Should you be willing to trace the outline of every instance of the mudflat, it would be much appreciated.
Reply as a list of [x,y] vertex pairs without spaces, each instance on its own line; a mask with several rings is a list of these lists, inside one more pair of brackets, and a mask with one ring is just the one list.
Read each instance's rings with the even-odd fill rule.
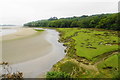
[[11,64],[19,63],[27,61],[38,58],[49,53],[52,49],[51,50],[52,46],[45,38],[45,37],[47,33],[46,31],[40,32],[35,31],[33,28],[22,28],[20,29],[15,33],[3,36],[2,39],[2,57],[3,61],[6,61],[10,63]]
[[10,66],[12,67],[12,71],[15,72],[15,71],[19,71],[23,72],[24,75],[22,76],[25,78],[38,78],[42,77],[43,78],[47,71],[48,72],[52,67],[52,66],[62,59],[65,55],[64,51],[65,47],[64,48],[63,44],[58,42],[59,37],[59,33],[57,31],[49,29],[43,29],[46,31],[36,31],[32,28],[27,28],[25,29],[21,29],[17,32],[9,35],[3,36],[2,45],[2,60],[8,62],[9,62]]

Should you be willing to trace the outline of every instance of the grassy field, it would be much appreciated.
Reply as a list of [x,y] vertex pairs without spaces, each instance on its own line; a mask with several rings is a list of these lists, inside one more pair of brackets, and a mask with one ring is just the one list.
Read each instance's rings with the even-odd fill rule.
[[[65,46],[68,48],[65,50],[67,54],[66,57],[55,65],[54,64],[53,71],[61,71],[67,73],[69,73],[72,77],[87,78],[111,78],[115,77],[118,73],[118,46],[119,44],[117,31],[111,31],[96,29],[90,29],[72,28],[57,28],[57,29],[60,33],[60,39],[59,41],[64,43],[64,47]],[[113,73],[114,71],[114,75]]]

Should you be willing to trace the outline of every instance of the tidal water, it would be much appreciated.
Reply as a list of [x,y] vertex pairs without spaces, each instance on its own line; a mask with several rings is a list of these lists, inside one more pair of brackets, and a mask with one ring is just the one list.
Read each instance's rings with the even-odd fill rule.
[[[44,53],[47,54],[36,58],[33,58],[32,60],[32,58],[28,60],[23,61],[25,62],[20,62],[13,64],[9,65],[12,67],[12,71],[15,72],[15,71],[19,71],[23,72],[24,76],[24,78],[37,78],[41,77],[41,76],[46,74],[52,67],[55,64],[63,58],[64,58],[65,54],[64,49],[65,51],[65,48],[62,43],[60,43],[58,42],[59,38],[59,34],[56,30],[48,29],[44,29],[46,33],[45,37],[44,35],[45,40],[51,44],[52,46],[50,47],[53,47],[49,49],[51,49],[48,53]],[[31,47],[34,47],[30,49],[32,49],[38,45],[33,45],[35,44],[33,43],[39,42],[36,44],[41,44],[39,43],[41,40],[41,34],[40,34],[36,36],[33,36],[29,37],[29,40],[28,39],[27,37],[26,40],[24,37],[24,42],[27,40],[29,41],[26,42],[30,41],[32,45],[33,44]],[[15,46],[16,44],[17,46],[17,42],[19,45],[19,41],[23,42],[21,41],[23,41],[22,39],[20,40],[16,40],[8,43],[16,42]],[[33,54],[32,52],[28,54],[35,56],[36,51],[33,51]],[[17,55],[14,55],[11,57],[15,57],[16,59]],[[3,46],[5,46],[5,44],[9,45],[6,43],[4,43],[3,42]],[[13,51],[16,53],[18,53],[18,51],[16,50]],[[18,49],[19,49],[19,47],[15,47]],[[36,28],[39,29],[43,29],[41,28]],[[41,52],[40,50],[39,48],[39,52]],[[28,47],[24,48],[27,49],[27,48]],[[25,51],[24,55],[26,53]],[[22,47],[22,42],[21,45]],[[27,51],[29,51],[28,49]],[[12,55],[12,53],[10,54]]]
[[17,32],[17,28],[21,28],[23,26],[0,26],[0,36],[8,35],[9,34]]

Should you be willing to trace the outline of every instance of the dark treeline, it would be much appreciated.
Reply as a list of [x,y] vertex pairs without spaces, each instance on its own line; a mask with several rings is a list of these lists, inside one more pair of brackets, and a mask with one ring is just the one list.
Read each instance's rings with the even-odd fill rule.
[[58,19],[57,17],[52,17],[46,20],[40,20],[31,22],[24,24],[24,26],[35,27],[48,27],[63,28],[71,28],[75,27],[86,28],[100,28],[114,30],[120,30],[119,27],[120,27],[119,22],[120,24],[120,18],[119,20],[120,16],[120,13],[115,13],[113,14],[106,14],[92,15],[90,16],[84,15],[80,17],[73,16],[75,17],[62,18]]

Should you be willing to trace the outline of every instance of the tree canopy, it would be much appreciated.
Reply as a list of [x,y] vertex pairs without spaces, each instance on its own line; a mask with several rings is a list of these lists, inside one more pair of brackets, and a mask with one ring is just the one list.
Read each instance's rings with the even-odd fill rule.
[[46,20],[40,20],[31,22],[24,24],[24,26],[35,27],[48,27],[63,28],[72,28],[76,27],[85,28],[100,28],[114,30],[120,30],[119,27],[120,27],[119,23],[120,25],[120,18],[119,20],[120,16],[120,13],[115,13],[111,14],[105,14],[91,15],[92,16],[85,15],[78,17],[74,16],[72,17],[62,18],[58,19],[57,17],[52,17]]

